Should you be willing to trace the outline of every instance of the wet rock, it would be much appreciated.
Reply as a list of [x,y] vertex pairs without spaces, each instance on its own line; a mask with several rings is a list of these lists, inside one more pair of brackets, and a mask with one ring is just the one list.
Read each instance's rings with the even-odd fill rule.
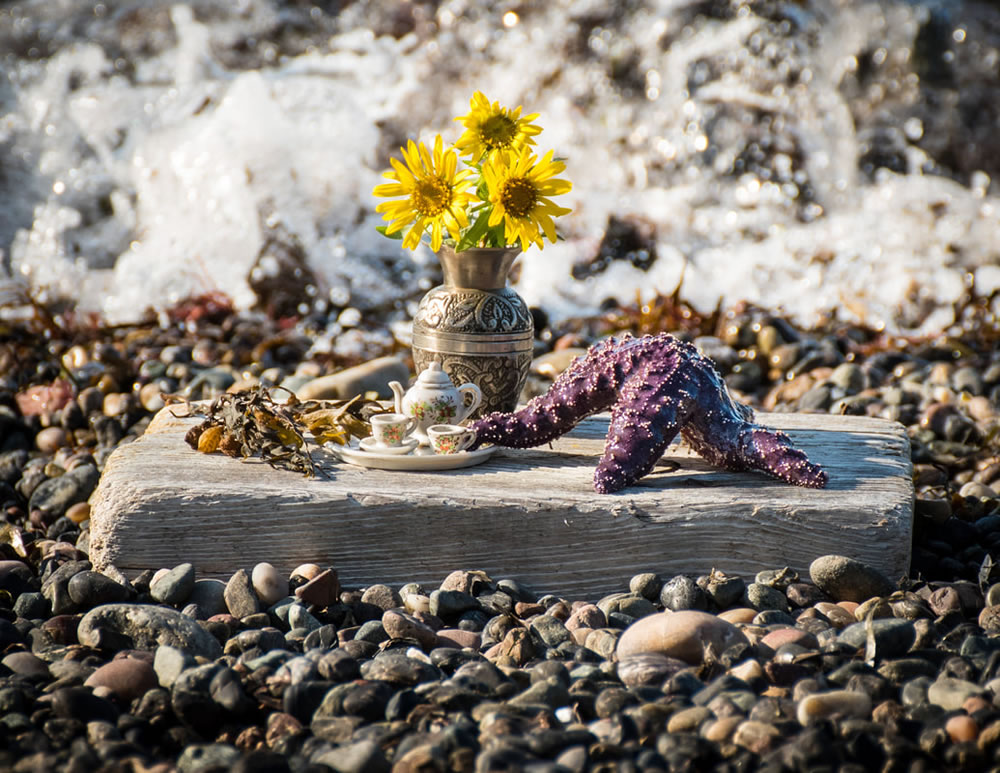
[[468,611],[478,609],[479,604],[476,598],[470,594],[462,591],[435,590],[430,595],[430,604],[429,609],[430,613],[444,620],[453,619]]
[[990,500],[996,499],[998,495],[996,490],[992,487],[976,481],[969,481],[962,486],[959,491],[959,496]]
[[595,629],[607,626],[607,620],[605,614],[595,604],[583,604],[576,609],[566,621],[565,626],[570,632],[580,628]]
[[403,606],[403,602],[400,594],[387,585],[381,584],[375,584],[366,588],[361,598],[362,603],[373,604],[384,611],[394,609]]
[[817,587],[837,601],[852,601],[860,603],[874,596],[885,596],[891,594],[896,586],[879,571],[859,561],[845,556],[827,555],[815,559],[810,566],[810,578]]
[[473,631],[467,631],[460,629],[444,628],[437,631],[437,647],[448,647],[467,648],[478,651],[482,643],[482,635]]
[[207,773],[211,771],[232,770],[241,756],[240,750],[229,744],[213,743],[211,744],[197,744],[186,747],[179,756],[177,760],[177,773]]
[[711,710],[704,706],[692,706],[681,710],[672,715],[667,725],[667,731],[670,733],[678,733],[691,732],[695,730],[704,722],[713,716]]
[[294,595],[303,603],[319,607],[326,607],[336,602],[340,594],[340,586],[337,572],[331,569],[327,569],[316,573],[304,583],[295,588]]
[[322,703],[315,713],[313,720],[338,716],[354,716],[370,721],[376,721],[384,716],[385,709],[394,692],[393,687],[386,682],[358,680],[353,682],[337,685],[326,694]]
[[663,583],[660,575],[650,572],[636,574],[630,580],[629,585],[629,589],[631,593],[641,596],[655,602],[659,598]]
[[688,610],[705,610],[708,606],[708,597],[704,590],[697,585],[694,579],[683,575],[677,575],[663,585],[659,595],[659,601],[665,608],[673,611]]
[[779,743],[781,738],[781,732],[772,723],[753,720],[742,720],[737,726],[732,735],[732,742],[736,745],[758,755],[763,755]]
[[507,701],[508,705],[516,707],[526,707],[534,705],[544,705],[554,709],[567,704],[570,698],[567,688],[557,678],[548,678],[534,684],[516,696]]
[[761,638],[759,644],[775,652],[785,644],[794,644],[809,649],[814,649],[818,647],[818,642],[814,635],[798,628],[790,627],[772,631]]
[[[256,705],[245,695],[239,675],[233,669],[222,667],[215,672],[208,686],[209,694],[214,702],[220,707],[233,715],[238,716],[248,713]],[[182,674],[178,681],[183,678]]]
[[[873,620],[870,625],[875,644],[876,653],[878,657],[887,658],[897,657],[906,653],[914,643],[916,636],[915,628],[911,621],[892,618]],[[854,648],[866,648],[868,637],[868,623],[857,622],[848,626],[838,635],[838,641]]]
[[1000,634],[1000,605],[991,605],[983,608],[978,616],[978,624],[987,634]]
[[170,690],[170,702],[173,712],[184,725],[203,737],[213,737],[226,720],[225,713],[220,705],[213,699],[210,688],[213,680],[224,668],[213,662],[184,670],[175,680]]
[[528,630],[524,628],[514,628],[506,632],[502,641],[486,653],[486,657],[494,659],[498,663],[506,665],[524,665],[536,655],[536,647]]
[[250,582],[258,598],[267,606],[275,604],[288,595],[288,580],[281,576],[281,573],[265,560],[255,566],[250,573]]
[[945,731],[954,743],[959,743],[975,741],[979,734],[979,727],[975,720],[967,715],[957,715],[949,718],[945,724]]
[[679,671],[690,666],[688,662],[655,652],[646,652],[627,656],[620,659],[618,665],[617,674],[622,683],[629,687],[662,685],[669,678]]
[[547,647],[555,648],[567,641],[571,641],[572,637],[562,621],[550,614],[536,616],[529,625],[530,632]]
[[177,611],[168,608],[136,604],[108,604],[96,608],[87,613],[79,623],[77,635],[81,644],[100,649],[154,649],[160,645],[172,646],[209,659],[215,659],[222,654],[221,646],[215,638],[194,621]]
[[598,600],[597,605],[610,621],[613,615],[620,614],[633,619],[638,619],[656,613],[656,606],[646,598],[630,593],[615,593]]
[[67,561],[61,565],[45,579],[41,587],[42,594],[49,600],[54,614],[59,615],[76,611],[77,606],[69,592],[69,582],[75,574],[91,570],[90,561],[78,560],[76,561]]
[[416,640],[424,650],[429,651],[437,645],[438,634],[431,628],[413,616],[399,611],[390,609],[383,614],[381,622],[383,629],[390,638],[406,638]]
[[44,522],[48,524],[54,523],[59,517],[63,516],[71,505],[86,501],[96,486],[100,476],[98,469],[92,464],[83,464],[58,476],[42,482],[33,490],[29,503],[29,511],[40,511]]
[[51,605],[48,600],[39,592],[25,592],[18,595],[13,610],[16,616],[28,619],[38,619],[47,618],[51,613]]
[[355,641],[368,642],[372,644],[380,644],[390,638],[389,637],[380,620],[373,620],[367,622],[357,630],[353,637]]
[[60,448],[67,445],[68,436],[66,431],[61,427],[48,427],[37,433],[35,440],[36,446],[41,453],[49,454],[53,454]]
[[318,676],[322,679],[334,682],[345,682],[357,678],[360,673],[358,661],[342,649],[335,649],[320,656],[316,662]]
[[496,589],[496,584],[485,572],[478,570],[457,570],[450,573],[439,586],[439,590],[446,591],[454,590],[468,593],[475,596],[479,596],[486,592]]
[[986,691],[978,685],[967,680],[948,677],[939,677],[927,687],[927,699],[931,704],[942,707],[946,712],[960,709],[969,698],[986,695]]
[[85,718],[90,721],[101,720],[116,724],[120,712],[111,701],[105,699],[95,695],[89,687],[62,687],[51,693],[50,706],[54,715],[61,718],[74,719]]
[[376,742],[368,740],[361,740],[324,753],[315,758],[316,763],[327,766],[337,773],[390,773],[391,767],[380,747]]
[[646,652],[657,652],[694,664],[701,664],[709,651],[718,656],[732,645],[748,643],[745,636],[733,625],[713,615],[703,612],[690,610],[672,613],[659,613],[642,619],[631,625],[621,636],[616,649],[619,659],[631,655]]
[[396,651],[383,653],[371,660],[361,665],[360,671],[362,678],[383,681],[391,684],[411,687],[419,683],[432,681],[440,679],[442,675],[439,669],[429,663],[408,657],[405,653]]
[[25,592],[39,590],[40,584],[31,568],[24,562],[17,560],[0,560],[0,589],[9,592],[11,596],[16,597]]
[[161,645],[156,648],[152,665],[158,682],[160,686],[169,689],[184,670],[193,667],[196,663],[195,658],[182,649],[166,645]]
[[188,597],[187,602],[196,606],[199,611],[201,619],[207,619],[213,616],[229,612],[225,599],[225,593],[226,583],[216,579],[196,580]]
[[847,690],[838,690],[807,695],[798,702],[796,716],[800,724],[807,725],[815,721],[838,715],[851,717],[866,718],[870,716],[872,708],[871,698],[866,693]]
[[150,585],[150,594],[156,602],[172,605],[180,605],[188,601],[194,589],[196,578],[195,567],[190,563],[182,563],[156,579]]
[[744,595],[746,584],[742,578],[728,575],[718,570],[713,570],[710,574],[698,580],[699,587],[703,588],[717,607],[724,610],[736,605]]
[[287,607],[288,615],[288,623],[291,629],[302,629],[311,632],[317,630],[322,626],[321,622],[306,609],[302,604],[292,603]]
[[14,675],[40,679],[48,679],[50,675],[48,663],[29,652],[17,651],[6,655],[0,660],[0,664],[10,670]]
[[231,577],[227,583],[224,592],[224,596],[227,608],[232,615],[238,618],[243,618],[261,611],[260,602],[253,590],[248,573],[243,569],[239,569]]
[[775,610],[787,612],[789,608],[785,594],[776,588],[760,583],[755,582],[748,585],[746,589],[746,594],[748,605],[759,611],[768,610]]
[[126,657],[115,659],[93,672],[84,682],[85,686],[106,688],[126,704],[143,695],[148,690],[158,686],[157,674],[149,660],[137,657]]

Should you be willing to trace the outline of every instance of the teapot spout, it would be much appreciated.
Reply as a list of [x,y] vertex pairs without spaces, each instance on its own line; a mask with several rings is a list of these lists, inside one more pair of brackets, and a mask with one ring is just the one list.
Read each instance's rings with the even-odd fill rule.
[[399,381],[392,381],[387,384],[394,394],[394,411],[397,413],[402,413],[402,403],[405,392],[404,388]]

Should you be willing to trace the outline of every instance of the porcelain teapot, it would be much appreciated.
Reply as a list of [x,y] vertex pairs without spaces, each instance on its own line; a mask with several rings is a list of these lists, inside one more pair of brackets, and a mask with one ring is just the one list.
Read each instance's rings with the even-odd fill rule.
[[395,412],[416,418],[417,425],[413,432],[423,445],[429,444],[426,429],[433,424],[458,424],[478,408],[482,400],[481,389],[471,382],[456,387],[438,362],[431,362],[427,368],[420,373],[413,386],[406,392],[398,380],[388,383],[395,396]]

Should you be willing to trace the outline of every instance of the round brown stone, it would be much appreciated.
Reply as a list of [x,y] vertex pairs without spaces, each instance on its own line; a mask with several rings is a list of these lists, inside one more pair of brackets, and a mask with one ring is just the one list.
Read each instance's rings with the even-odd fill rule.
[[644,652],[658,652],[696,665],[701,664],[709,651],[718,656],[732,645],[748,642],[740,630],[730,623],[712,614],[691,610],[660,613],[645,617],[632,624],[620,637],[617,647],[618,658]]
[[105,687],[125,702],[130,702],[135,698],[144,695],[146,691],[159,686],[157,677],[152,665],[147,658],[126,657],[113,660],[100,667],[87,678],[84,686]]

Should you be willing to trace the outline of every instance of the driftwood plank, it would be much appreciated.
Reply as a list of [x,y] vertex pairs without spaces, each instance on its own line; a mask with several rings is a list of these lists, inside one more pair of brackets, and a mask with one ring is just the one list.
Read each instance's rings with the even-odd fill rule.
[[182,440],[193,419],[176,419],[168,408],[161,411],[141,438],[116,450],[108,462],[93,502],[91,556],[99,567],[111,563],[128,572],[192,562],[202,577],[228,577],[234,570],[267,560],[286,573],[304,561],[335,567],[346,586],[417,581],[436,586],[453,568],[483,569],[495,578],[513,577],[537,591],[587,599],[625,588],[632,574],[651,570],[665,575],[702,573],[713,567],[742,576],[787,565],[803,573],[816,556],[835,552],[858,558],[897,578],[909,571],[913,494],[908,440],[901,425],[879,419],[798,414],[764,414],[759,420],[786,433],[831,475],[825,491],[792,487],[757,474],[730,474],[708,466],[682,444],[673,444],[655,472],[622,493],[600,496],[592,490],[591,473],[602,448],[608,416],[593,417],[547,448],[499,451],[481,466],[446,472],[398,472],[364,469],[342,464],[322,449],[314,454],[326,476],[309,479],[259,463],[194,453]]

